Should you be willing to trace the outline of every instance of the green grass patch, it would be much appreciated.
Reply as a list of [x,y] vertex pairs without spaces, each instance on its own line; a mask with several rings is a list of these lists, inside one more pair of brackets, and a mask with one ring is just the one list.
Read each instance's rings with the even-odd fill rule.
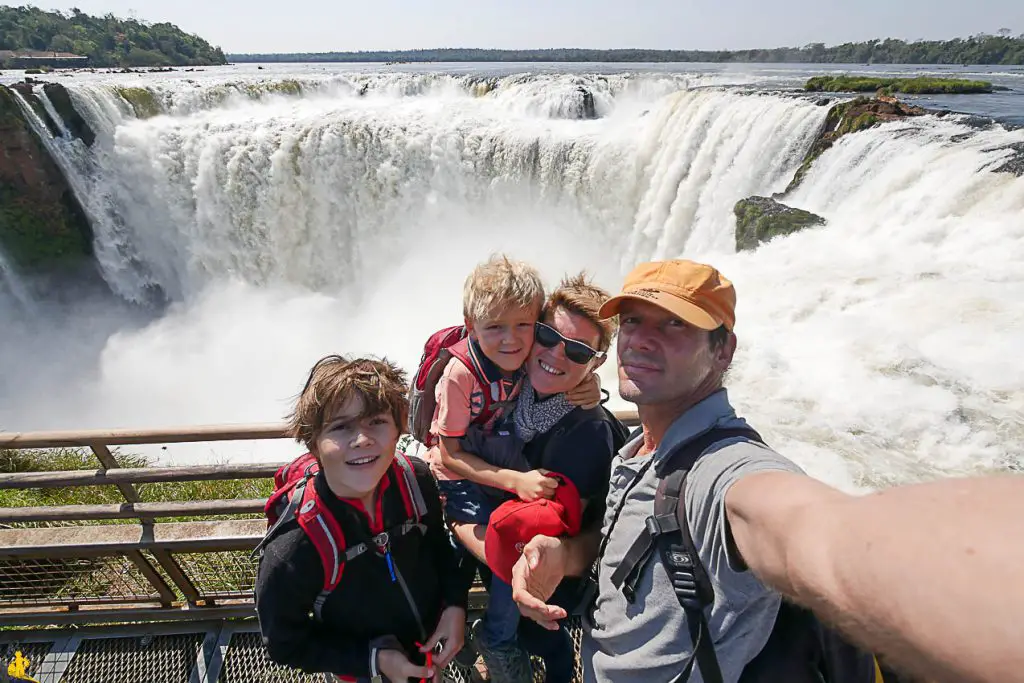
[[[265,479],[152,483],[135,485],[141,500],[145,502],[163,502],[220,499],[251,499],[268,497],[273,489],[272,479]],[[20,507],[113,504],[124,502],[124,497],[114,485],[101,486],[19,489],[0,489],[0,507]],[[41,450],[0,450],[0,473],[83,470],[98,469],[102,466],[90,450],[77,448],[60,448]],[[113,449],[112,454],[122,467],[145,467],[152,464],[142,456]],[[131,524],[137,520],[97,520],[93,521],[49,523],[32,523],[24,526],[48,526],[78,524]],[[163,522],[242,518],[253,518],[254,515],[160,518]]]
[[990,93],[994,90],[991,82],[929,77],[901,78],[877,78],[841,75],[843,76],[818,76],[810,78],[804,86],[805,90],[811,92],[872,92],[881,91],[890,94],[898,92],[908,94],[959,94]]
[[[145,580],[119,558],[96,559],[55,559],[27,560],[24,567],[13,570],[0,564],[0,599],[58,599],[69,596],[114,594],[124,590],[123,584],[146,586]],[[257,565],[246,551],[176,554],[178,562],[202,591],[219,591],[241,597],[251,593]],[[246,499],[265,498],[272,492],[273,481],[268,479],[137,484],[136,489],[144,502],[157,502],[221,499]],[[0,489],[0,508],[124,503],[124,498],[115,485],[24,489]],[[0,450],[0,473],[43,472],[98,469],[102,466],[91,450],[82,448],[57,448],[53,449]],[[135,519],[121,520],[88,520],[16,524],[19,528],[138,523]],[[145,467],[152,464],[143,456],[114,449],[112,453],[120,466],[130,468]],[[261,514],[160,518],[158,522],[173,522],[262,518]],[[181,601],[183,597],[156,561],[150,561]],[[4,586],[7,575],[21,577],[22,584]],[[126,570],[131,576],[117,579]],[[27,584],[24,577],[33,577]]]

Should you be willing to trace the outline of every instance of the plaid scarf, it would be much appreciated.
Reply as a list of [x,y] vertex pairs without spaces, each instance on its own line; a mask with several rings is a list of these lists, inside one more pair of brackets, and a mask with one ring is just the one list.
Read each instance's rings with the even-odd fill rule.
[[517,436],[522,440],[526,442],[549,430],[576,407],[568,402],[563,392],[542,401],[538,401],[532,385],[527,378],[523,380],[521,390],[516,402],[514,417]]

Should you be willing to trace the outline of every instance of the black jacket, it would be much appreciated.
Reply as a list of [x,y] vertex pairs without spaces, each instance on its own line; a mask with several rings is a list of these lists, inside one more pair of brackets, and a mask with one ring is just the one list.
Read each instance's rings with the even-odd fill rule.
[[[459,567],[444,527],[437,486],[425,462],[410,457],[427,506],[425,535],[415,531],[400,537],[392,533],[391,550],[393,562],[399,568],[418,607],[426,632],[424,636],[399,584],[392,579],[384,557],[369,551],[344,564],[340,585],[324,602],[322,624],[312,617],[313,602],[323,586],[323,566],[314,546],[296,522],[288,522],[265,546],[255,583],[256,603],[263,640],[272,661],[308,672],[325,672],[362,678],[371,676],[371,652],[387,637],[397,638],[413,661],[423,663],[414,644],[431,635],[444,608],[451,606],[465,607],[472,574]],[[313,480],[325,510],[339,521],[348,547],[371,539],[374,534],[397,527],[408,518],[397,482],[386,474],[378,488],[383,490],[377,528],[371,529],[368,515],[359,507],[335,497],[321,473]]]

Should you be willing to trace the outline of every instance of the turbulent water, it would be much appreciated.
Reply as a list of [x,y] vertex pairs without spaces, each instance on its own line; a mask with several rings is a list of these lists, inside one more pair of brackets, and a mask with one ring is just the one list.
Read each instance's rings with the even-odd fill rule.
[[[848,136],[821,157],[787,203],[824,215],[829,225],[771,242],[754,252],[735,253],[733,205],[741,198],[784,191],[824,119],[828,108],[788,90],[793,74],[728,70],[566,72],[455,67],[444,72],[252,66],[168,76],[91,75],[62,81],[98,138],[92,148],[62,137],[51,144],[94,224],[96,253],[104,277],[122,304],[115,315],[91,301],[88,316],[72,308],[43,314],[0,355],[22,385],[0,392],[0,427],[14,429],[273,421],[282,418],[313,360],[329,352],[388,354],[411,369],[428,332],[459,319],[461,282],[474,262],[499,249],[536,263],[552,286],[562,274],[586,268],[609,290],[640,260],[681,256],[712,261],[738,284],[740,349],[729,382],[734,401],[772,443],[821,478],[849,489],[1018,466],[1024,437],[1024,178],[997,171],[1024,143],[1024,130],[960,116],[915,118]],[[283,457],[280,444],[169,449],[163,458]],[[1020,103],[1024,74],[999,74]],[[24,371],[26,357],[45,366],[37,373]],[[614,395],[614,367],[602,376]]]

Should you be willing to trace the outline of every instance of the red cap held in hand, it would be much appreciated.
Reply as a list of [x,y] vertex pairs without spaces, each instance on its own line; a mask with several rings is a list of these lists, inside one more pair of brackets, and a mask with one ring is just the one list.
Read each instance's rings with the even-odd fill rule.
[[485,537],[485,548],[487,563],[494,574],[507,583],[511,583],[513,567],[520,557],[526,544],[536,536],[541,535],[556,537],[564,535],[573,536],[579,533],[582,514],[582,501],[575,486],[568,478],[556,473],[549,473],[560,482],[552,500],[541,498],[527,503],[518,499],[505,502],[491,514]]

